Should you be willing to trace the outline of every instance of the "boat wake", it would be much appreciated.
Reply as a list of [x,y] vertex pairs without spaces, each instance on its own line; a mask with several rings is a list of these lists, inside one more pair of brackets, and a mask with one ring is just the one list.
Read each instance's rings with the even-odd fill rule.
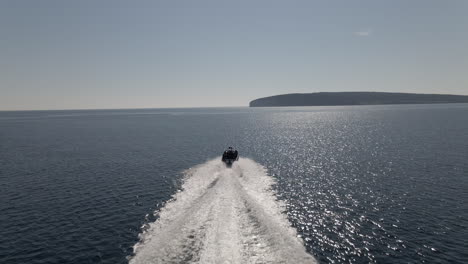
[[229,169],[219,160],[215,159],[186,171],[186,177],[181,190],[159,212],[158,220],[150,224],[140,235],[140,241],[134,247],[134,255],[130,260],[130,264],[145,263],[316,263],[315,259],[307,252],[283,213],[284,207],[275,197],[272,187],[274,179],[267,175],[265,170],[262,166],[250,159],[241,159]]

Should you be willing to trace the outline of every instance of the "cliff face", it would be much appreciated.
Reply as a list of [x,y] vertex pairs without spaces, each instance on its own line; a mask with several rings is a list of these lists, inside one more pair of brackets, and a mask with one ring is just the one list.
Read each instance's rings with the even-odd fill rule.
[[468,96],[439,94],[425,94],[403,93],[369,92],[322,92],[318,93],[296,94],[289,94],[279,95],[261,98],[254,100],[249,103],[249,107],[265,107],[288,106],[321,106],[344,105],[368,105],[391,104],[418,104],[441,103],[468,103]]

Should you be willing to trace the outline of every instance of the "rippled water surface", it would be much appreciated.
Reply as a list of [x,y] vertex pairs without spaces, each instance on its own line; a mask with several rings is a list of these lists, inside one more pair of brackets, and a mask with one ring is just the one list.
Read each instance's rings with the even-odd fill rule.
[[[293,240],[298,235],[309,253],[322,263],[405,263],[414,262],[441,263],[468,263],[468,104],[417,105],[285,108],[235,108],[0,112],[0,263],[128,263],[171,254],[183,249],[188,257],[181,261],[219,261],[223,256],[242,262],[249,258],[268,262],[280,255],[306,260]],[[237,147],[243,159],[230,171],[215,160],[229,144]],[[249,254],[237,254],[224,250],[234,247]],[[175,234],[166,244],[157,240]],[[175,194],[178,201],[169,201]],[[277,196],[278,202],[268,198]],[[290,231],[285,223],[293,227]]]

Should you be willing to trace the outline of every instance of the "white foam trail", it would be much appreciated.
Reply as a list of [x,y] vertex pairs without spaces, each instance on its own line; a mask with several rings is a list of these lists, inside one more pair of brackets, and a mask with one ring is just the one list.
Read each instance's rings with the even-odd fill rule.
[[316,263],[315,259],[307,253],[296,233],[282,212],[285,208],[275,197],[271,187],[275,180],[266,174],[265,168],[250,159],[241,159],[234,164],[232,168],[228,168],[216,158],[187,171],[182,191],[178,192],[168,204],[160,210],[158,220],[150,225],[140,236],[141,241],[134,246],[134,255],[130,260],[130,264],[145,263]]

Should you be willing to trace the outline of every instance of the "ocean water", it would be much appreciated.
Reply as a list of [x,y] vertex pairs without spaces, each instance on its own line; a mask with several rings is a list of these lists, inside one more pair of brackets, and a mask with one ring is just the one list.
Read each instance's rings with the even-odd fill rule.
[[[0,112],[0,263],[222,263],[226,260],[236,263],[450,263],[468,263],[468,104],[442,104],[438,105],[408,105],[276,108],[222,108]],[[227,146],[235,146],[242,157],[230,170],[220,162],[220,155]]]

